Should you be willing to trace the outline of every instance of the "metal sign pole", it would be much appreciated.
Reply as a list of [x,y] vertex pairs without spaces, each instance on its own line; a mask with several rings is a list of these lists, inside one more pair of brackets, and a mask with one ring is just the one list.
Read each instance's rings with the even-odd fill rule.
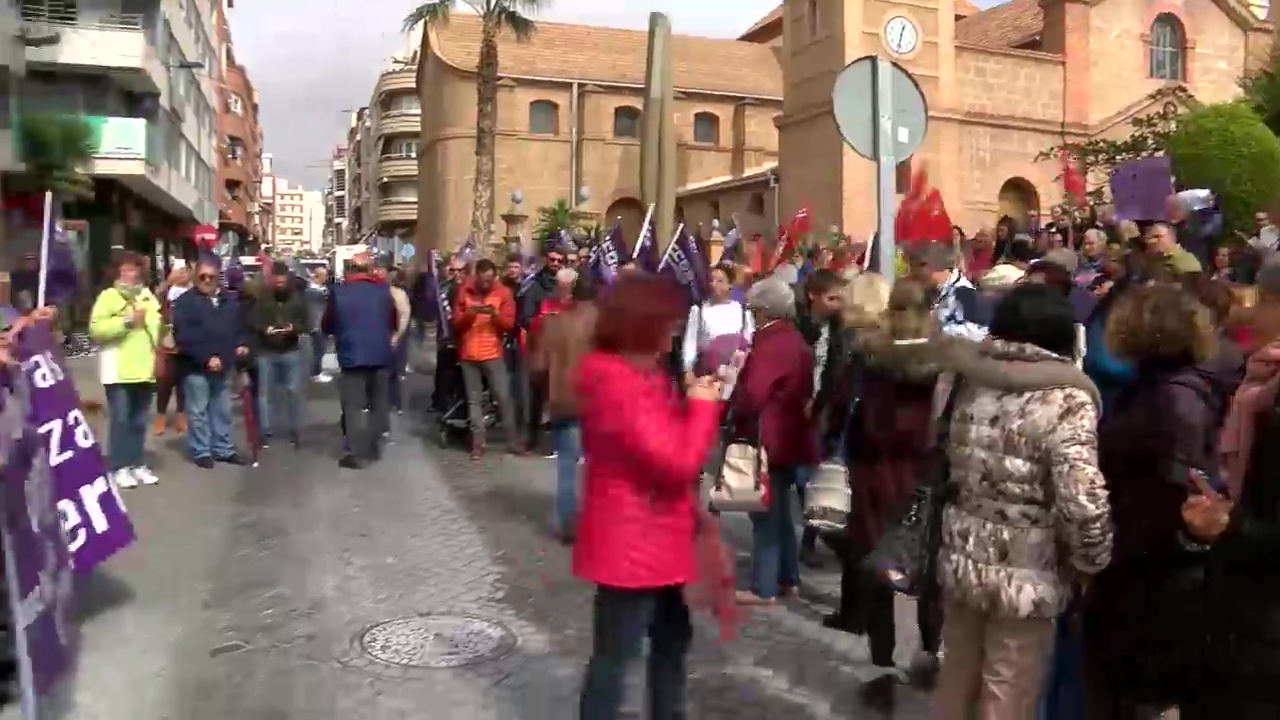
[[896,243],[894,223],[896,199],[896,167],[897,163],[895,150],[892,76],[893,64],[875,56],[873,76],[873,115],[877,120],[875,143],[877,170],[877,212],[879,272],[891,286],[896,277]]

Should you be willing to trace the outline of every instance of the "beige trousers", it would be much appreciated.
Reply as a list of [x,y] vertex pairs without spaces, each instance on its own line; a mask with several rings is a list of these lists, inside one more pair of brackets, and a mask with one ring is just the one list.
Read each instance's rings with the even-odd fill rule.
[[1010,619],[994,617],[957,602],[947,601],[943,633],[944,656],[933,700],[934,717],[938,720],[1031,720],[1037,716],[1037,709],[1045,668],[1054,640],[1054,621],[1047,619]]

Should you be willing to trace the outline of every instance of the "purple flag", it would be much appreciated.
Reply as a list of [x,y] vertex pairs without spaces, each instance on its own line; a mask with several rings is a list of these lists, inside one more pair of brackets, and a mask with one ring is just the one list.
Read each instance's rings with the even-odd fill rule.
[[441,263],[440,253],[434,249],[429,252],[427,289],[434,301],[437,317],[437,325],[439,329],[440,339],[447,340],[451,338],[452,329],[451,322],[451,307],[447,287],[439,279],[439,270]]
[[50,236],[46,272],[46,290],[45,305],[54,306],[74,300],[80,289],[79,271],[76,265],[74,252],[59,219],[55,216],[51,218]]
[[589,268],[596,283],[608,285],[613,283],[616,278],[619,267],[622,250],[622,229],[621,222],[617,220],[607,236],[595,246],[589,261]]
[[71,377],[55,349],[54,339],[47,324],[36,324],[24,330],[14,348],[30,386],[30,422],[40,434],[52,478],[58,510],[77,574],[85,574],[134,541],[135,534],[118,489],[107,473],[101,450],[82,410],[79,397]]
[[1173,193],[1173,182],[1170,159],[1164,155],[1128,161],[1117,166],[1111,171],[1110,188],[1117,219],[1140,221],[1165,219],[1167,197]]
[[[0,372],[0,454],[5,458],[0,470],[0,529],[2,533],[12,621],[11,630],[16,656],[24,716],[31,717],[43,716],[38,707],[74,664],[78,648],[78,634],[73,609],[74,574],[59,512],[59,502],[55,484],[51,479],[44,443],[36,427],[29,421],[31,389],[26,375],[4,367]],[[7,307],[4,312],[12,319],[14,313]]]
[[654,226],[651,222],[641,229],[641,234],[637,241],[638,245],[634,248],[632,255],[636,268],[648,272],[658,272],[660,263],[658,257],[657,246],[654,240]]
[[659,272],[667,273],[687,289],[694,304],[701,303],[705,296],[706,288],[707,270],[695,243],[686,230],[681,229],[669,247],[660,264]]

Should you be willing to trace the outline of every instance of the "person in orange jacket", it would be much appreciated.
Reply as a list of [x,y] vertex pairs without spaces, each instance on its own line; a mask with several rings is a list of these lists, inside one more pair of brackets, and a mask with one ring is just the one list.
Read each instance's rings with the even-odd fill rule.
[[509,374],[503,356],[503,337],[516,326],[516,311],[514,298],[510,290],[497,280],[497,267],[490,259],[476,261],[472,280],[461,287],[453,307],[451,320],[458,340],[458,352],[467,396],[471,435],[471,454],[473,460],[479,459],[485,447],[485,423],[482,396],[485,380],[497,402],[508,443],[514,453],[520,450],[520,433],[515,421],[516,413],[511,399]]

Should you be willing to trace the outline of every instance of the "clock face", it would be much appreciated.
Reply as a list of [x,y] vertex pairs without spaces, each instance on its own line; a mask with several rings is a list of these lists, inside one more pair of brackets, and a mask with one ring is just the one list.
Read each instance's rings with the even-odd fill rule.
[[917,48],[919,41],[919,32],[915,24],[905,16],[894,16],[888,20],[884,27],[884,36],[885,44],[891,52],[901,55],[909,54]]

